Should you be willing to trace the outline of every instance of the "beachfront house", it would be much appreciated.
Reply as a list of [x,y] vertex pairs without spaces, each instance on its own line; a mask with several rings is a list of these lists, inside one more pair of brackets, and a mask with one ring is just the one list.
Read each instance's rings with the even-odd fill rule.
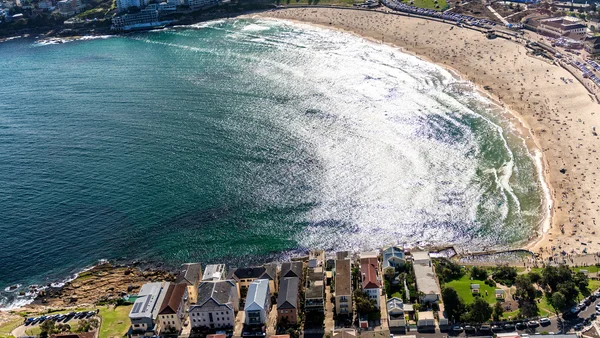
[[370,257],[366,258],[361,258],[360,262],[361,264],[361,284],[363,292],[365,292],[371,300],[375,301],[376,308],[380,309],[381,283],[381,278],[379,274],[379,262],[377,257]]
[[129,314],[131,325],[128,335],[131,337],[151,336],[156,334],[156,322],[161,304],[163,303],[167,290],[171,283],[167,282],[156,282],[144,284],[141,288]]
[[294,326],[298,324],[298,311],[300,304],[299,294],[300,279],[297,277],[285,277],[280,279],[279,290],[277,301],[277,321],[279,326]]
[[434,303],[441,299],[441,291],[438,282],[437,277],[434,272],[432,263],[427,252],[426,259],[424,254],[420,256],[414,261],[413,268],[415,274],[416,280],[415,279],[417,290],[423,294],[420,298],[420,303]]
[[390,299],[386,303],[387,312],[388,316],[388,321],[390,329],[394,329],[402,331],[406,331],[406,322],[405,317],[404,304],[402,300],[395,297]]
[[316,267],[314,268],[309,268],[308,270],[306,286],[305,291],[305,313],[323,313],[324,311],[325,298],[324,279],[323,267]]
[[351,261],[348,259],[339,259],[335,261],[335,307],[337,315],[347,315],[351,316],[353,312],[352,301],[352,286],[351,265]]
[[175,282],[177,284],[182,284],[182,283],[187,285],[187,292],[189,296],[189,301],[191,304],[195,304],[197,300],[197,294],[199,282],[202,274],[201,263],[187,263],[182,265]]
[[221,281],[213,281],[201,283],[198,290],[198,303],[189,307],[189,317],[192,329],[206,328],[215,329],[233,328],[235,325],[235,315],[239,308],[239,300],[237,288],[234,282],[230,280],[225,280]]
[[382,268],[384,272],[388,268],[393,268],[400,267],[404,266],[405,262],[405,257],[404,250],[401,248],[393,246],[388,248],[384,249],[382,253],[383,259]]
[[159,330],[161,334],[168,333],[177,333],[181,332],[183,324],[186,318],[189,301],[188,292],[188,286],[186,283],[176,284],[171,283],[167,290],[158,314],[158,319],[157,321],[160,327]]
[[268,280],[270,293],[273,294],[277,291],[277,266],[274,262],[263,266],[232,269],[229,273],[227,279],[231,279],[237,283],[238,291],[241,297],[244,298],[250,286],[254,281],[259,279]]
[[225,265],[223,264],[212,264],[206,266],[201,280],[203,282],[213,281],[213,282],[225,280]]
[[255,279],[249,286],[244,309],[245,313],[245,324],[251,326],[257,326],[264,325],[267,320],[271,305],[270,286],[270,281],[267,279]]
[[299,278],[302,282],[303,276],[303,263],[301,262],[286,262],[281,264],[280,278],[293,277]]

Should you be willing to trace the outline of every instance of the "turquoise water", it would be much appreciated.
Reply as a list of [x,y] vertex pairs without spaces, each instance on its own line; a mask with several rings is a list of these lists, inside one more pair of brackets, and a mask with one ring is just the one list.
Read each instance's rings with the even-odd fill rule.
[[[0,44],[0,188],[0,286],[58,281],[100,259],[141,260],[172,265],[187,261],[245,263],[286,256],[311,248],[361,250],[389,244],[454,244],[471,250],[514,246],[536,231],[541,216],[542,196],[532,157],[496,108],[473,92],[469,85],[456,80],[444,70],[386,46],[371,43],[348,34],[272,21],[252,20],[227,20],[189,27],[49,45],[22,38]],[[14,294],[3,292],[0,307],[15,301]]]

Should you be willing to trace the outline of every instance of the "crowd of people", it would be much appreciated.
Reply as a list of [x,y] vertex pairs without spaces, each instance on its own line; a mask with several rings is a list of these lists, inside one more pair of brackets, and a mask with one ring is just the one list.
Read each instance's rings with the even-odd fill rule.
[[485,27],[492,27],[496,25],[496,23],[486,19],[478,18],[466,15],[454,13],[449,11],[443,13],[439,11],[430,9],[421,8],[406,4],[398,0],[381,0],[382,4],[391,9],[398,11],[410,13],[442,19],[447,20],[454,21],[458,23],[462,23],[474,26]]

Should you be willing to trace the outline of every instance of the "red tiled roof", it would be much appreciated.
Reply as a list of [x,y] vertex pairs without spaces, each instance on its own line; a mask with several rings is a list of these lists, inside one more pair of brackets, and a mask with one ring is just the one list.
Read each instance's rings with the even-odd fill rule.
[[377,258],[363,258],[361,261],[362,288],[365,289],[376,288],[380,288],[380,283],[377,278],[377,271],[379,262]]
[[165,295],[163,303],[160,308],[159,315],[168,314],[176,314],[179,307],[183,299],[183,296],[187,288],[187,284],[181,283],[183,284],[171,284]]

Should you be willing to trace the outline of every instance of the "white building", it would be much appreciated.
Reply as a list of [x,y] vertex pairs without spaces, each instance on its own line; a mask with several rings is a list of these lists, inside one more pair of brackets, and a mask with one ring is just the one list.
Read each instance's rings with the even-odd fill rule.
[[164,300],[166,292],[170,285],[170,283],[168,282],[145,283],[140,290],[131,310],[129,316],[131,323],[132,332],[131,336],[135,337],[140,336],[153,335],[155,332],[155,323],[161,306]]
[[128,8],[132,7],[143,8],[148,4],[148,0],[116,0],[117,5],[118,9],[118,12],[122,12],[127,10]]
[[437,302],[441,297],[441,292],[435,272],[434,273],[431,261],[430,259],[427,264],[422,262],[426,260],[419,260],[420,263],[415,262],[413,265],[413,269],[415,274],[416,281],[416,286],[418,291],[423,293],[423,296],[421,298],[421,303],[430,303]]
[[204,272],[202,276],[202,280],[203,282],[208,281],[220,281],[225,279],[225,265],[223,264],[212,264],[206,266]]
[[200,284],[198,292],[198,299],[197,304],[189,307],[189,317],[192,328],[206,327],[211,328],[233,328],[235,325],[235,315],[239,308],[239,297],[235,283],[229,279],[224,281],[204,282]]
[[244,309],[245,313],[245,324],[250,325],[261,325],[266,323],[271,304],[271,300],[269,286],[269,280],[265,279],[257,279],[250,284],[248,288],[248,292]]

